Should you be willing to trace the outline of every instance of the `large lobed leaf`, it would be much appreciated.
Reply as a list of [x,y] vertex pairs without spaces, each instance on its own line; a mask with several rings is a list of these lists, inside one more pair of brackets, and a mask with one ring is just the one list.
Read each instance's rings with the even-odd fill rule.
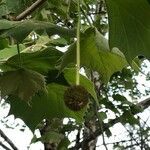
[[68,117],[76,119],[76,121],[81,123],[83,120],[83,118],[85,111],[83,108],[81,111],[77,112],[72,111],[68,108],[66,106],[64,102],[63,97],[65,91],[67,87],[53,83],[48,85],[47,86],[47,93],[41,93],[33,97],[33,98],[29,105],[23,101],[20,100],[20,99],[13,97],[11,97],[7,100],[9,100],[11,105],[10,114],[14,114],[16,118],[17,117],[21,118],[29,127],[32,131],[34,131],[36,127],[42,120],[48,118],[46,119],[59,118],[63,118]]
[[[111,52],[109,49],[109,47],[106,39],[94,28],[90,28],[82,35],[80,43],[81,45],[80,49],[81,61],[81,65],[84,67],[90,68],[92,70],[97,71],[99,72],[101,76],[101,80],[105,83],[107,83],[113,73],[119,71],[124,67],[127,65],[126,59],[118,52]],[[67,52],[66,52],[62,58],[61,69],[60,67],[61,70],[69,64],[71,63],[75,63],[76,59],[76,42],[69,47]]]
[[[43,74],[46,74],[50,69],[54,69],[56,64],[58,60],[62,55],[62,52],[59,51],[51,47],[48,47],[43,50],[31,53],[21,53],[20,55],[21,59],[21,63],[22,67],[33,70],[39,72]],[[16,55],[10,58],[3,64],[0,67],[3,71],[13,70],[19,67],[20,61],[19,57],[20,56]],[[0,55],[1,53],[3,51],[0,51]]]
[[20,22],[14,21],[0,20],[0,30],[3,34],[2,33],[1,37],[12,37],[18,41],[18,42],[22,42],[29,34],[33,30],[39,33],[43,33],[46,32],[49,36],[57,34],[61,36],[66,38],[70,37],[74,37],[75,35],[75,34],[74,30],[64,28],[57,25],[51,24],[53,23],[38,21],[33,21],[29,20],[21,21]]
[[4,97],[10,95],[10,94],[18,96],[20,99],[28,101],[28,99],[29,101],[34,94],[42,90],[45,90],[45,81],[44,76],[34,71],[25,69],[19,69],[14,71],[4,72],[0,77],[0,85],[1,97]]
[[147,0],[106,0],[107,4],[109,24],[109,43],[111,48],[116,47],[120,49],[124,54],[130,63],[132,59],[136,57],[136,56],[143,55],[149,59],[150,57],[150,9],[150,5]]
[[[53,82],[53,84],[51,81],[47,86],[47,92],[41,92],[35,95],[32,99],[29,104],[11,95],[8,99],[11,105],[10,114],[14,114],[15,116],[20,118],[24,120],[24,121],[30,128],[30,129],[34,130],[39,123],[44,119],[61,118],[67,117],[76,119],[77,123],[82,123],[84,115],[85,115],[86,107],[80,111],[75,111],[75,112],[71,110],[67,107],[66,106],[64,102],[64,93],[65,91],[68,87],[68,85],[62,85]],[[81,75],[81,85],[84,86],[94,99],[97,100],[96,94],[95,92],[93,83],[90,81],[85,77]],[[64,72],[64,76],[67,82],[71,85],[75,84],[75,80],[74,75],[75,70],[73,69],[66,69]]]

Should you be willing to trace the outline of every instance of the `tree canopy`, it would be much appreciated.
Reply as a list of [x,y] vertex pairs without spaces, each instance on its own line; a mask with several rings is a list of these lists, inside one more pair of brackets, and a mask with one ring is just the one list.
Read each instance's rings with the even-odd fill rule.
[[[81,148],[86,150],[96,148],[97,136],[102,136],[104,148],[108,149],[105,140],[105,133],[109,138],[111,135],[110,127],[120,122],[123,126],[130,125],[130,129],[135,130],[141,129],[141,121],[137,114],[144,111],[150,104],[150,98],[141,102],[128,100],[124,93],[130,95],[134,100],[142,97],[144,95],[149,95],[150,88],[145,86],[143,95],[138,88],[138,82],[135,77],[139,74],[144,74],[146,80],[149,80],[149,73],[144,71],[145,66],[148,62],[150,58],[150,4],[148,0],[46,0],[18,0],[14,1],[8,0],[0,0],[0,87],[1,97],[5,103],[10,104],[10,110],[8,116],[13,114],[17,118],[21,118],[33,133],[37,128],[41,134],[41,138],[33,137],[32,142],[43,141],[46,150],[54,150],[77,149]],[[72,143],[68,137],[69,133],[74,131],[78,131],[75,142],[72,147],[67,148]],[[124,146],[123,142],[118,143],[114,143],[114,148],[120,148],[124,149],[127,145]],[[143,149],[150,146],[150,144],[146,144],[146,140],[150,140],[145,138],[145,143],[139,143]],[[110,119],[109,114],[110,110],[115,116],[115,119]],[[64,118],[68,118],[68,124],[63,123]],[[149,128],[143,128],[143,132],[149,131]],[[15,150],[14,145],[8,142]],[[139,146],[135,144],[129,147]],[[139,133],[138,131],[135,138]]]

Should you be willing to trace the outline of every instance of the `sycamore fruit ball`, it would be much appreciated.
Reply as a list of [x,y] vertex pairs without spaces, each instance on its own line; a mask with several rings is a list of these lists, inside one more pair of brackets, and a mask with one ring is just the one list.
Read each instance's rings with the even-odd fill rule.
[[79,85],[74,85],[70,87],[65,91],[64,96],[64,101],[66,106],[70,109],[74,111],[79,111],[86,106],[88,102],[89,94],[85,88],[83,86]]

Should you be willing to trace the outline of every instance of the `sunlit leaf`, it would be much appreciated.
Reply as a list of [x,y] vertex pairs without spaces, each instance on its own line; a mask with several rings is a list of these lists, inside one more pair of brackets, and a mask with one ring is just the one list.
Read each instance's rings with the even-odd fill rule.
[[[17,45],[12,45],[14,46],[9,46],[5,48],[0,51],[0,60],[6,60],[11,57],[17,54],[18,53],[17,50]],[[26,47],[24,45],[20,44],[20,51],[21,51]]]
[[[113,73],[118,71],[120,70],[127,65],[127,63],[124,57],[118,52],[111,52],[109,49],[109,47],[106,39],[94,28],[89,28],[83,35],[80,42],[81,44],[81,53],[80,51],[81,59],[81,65],[95,71],[97,71],[99,72],[101,76],[101,80],[105,83],[107,83]],[[69,47],[67,52],[66,52],[62,58],[61,70],[69,64],[71,63],[75,63],[76,59],[76,42]]]

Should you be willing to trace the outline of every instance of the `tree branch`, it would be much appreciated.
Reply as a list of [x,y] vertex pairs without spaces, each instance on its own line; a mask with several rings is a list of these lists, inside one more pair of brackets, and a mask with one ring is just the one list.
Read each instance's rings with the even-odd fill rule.
[[[99,130],[96,130],[93,134],[86,138],[84,140],[68,150],[76,150],[82,147],[82,145],[84,142],[88,142],[87,143],[91,141],[92,140],[93,140],[97,137],[101,135],[102,133],[101,129],[97,129]],[[107,130],[111,127],[115,125],[117,123],[119,123],[122,116],[119,117],[114,119],[110,121],[106,124],[104,122],[103,127],[103,132]],[[143,110],[149,107],[150,105],[150,97],[138,103],[137,106],[141,107]],[[137,113],[133,114],[134,115]]]
[[25,18],[29,15],[34,11],[41,5],[45,2],[47,1],[45,0],[38,0],[34,3],[24,11],[15,18],[15,21],[19,21]]
[[5,134],[0,128],[0,134],[3,139],[15,150],[19,150],[18,149],[13,143]]
[[145,109],[149,107],[150,105],[150,97],[138,103],[137,106],[139,106],[143,109]]

